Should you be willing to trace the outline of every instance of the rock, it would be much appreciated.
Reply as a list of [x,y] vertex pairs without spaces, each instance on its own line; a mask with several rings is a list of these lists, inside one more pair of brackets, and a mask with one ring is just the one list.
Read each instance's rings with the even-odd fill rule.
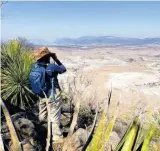
[[140,57],[138,58],[142,61],[148,60],[144,57]]
[[122,138],[126,131],[128,127],[127,121],[123,120],[125,119],[119,118],[116,120],[116,122],[114,126],[113,131],[115,131],[118,135],[121,139]]
[[112,133],[111,131],[111,134],[109,138],[109,140],[106,145],[105,151],[111,151],[111,146],[113,150],[115,149],[118,144],[120,140],[119,136],[118,135],[114,130]]
[[73,116],[69,113],[63,113],[61,116],[61,123],[62,127],[65,127],[71,123],[71,118],[72,120],[71,116]]
[[64,113],[73,113],[74,111],[74,106],[69,104],[62,104],[61,112]]
[[88,134],[89,132],[84,129],[80,128],[72,135],[72,136],[65,141],[62,151],[81,151],[82,148],[85,144],[87,140],[88,136]]
[[20,133],[22,138],[25,139],[27,137],[33,137],[31,138],[36,137],[37,133],[36,133],[34,124],[29,120],[24,118],[20,118],[18,119],[15,121],[14,120],[14,124],[18,133]]
[[130,63],[135,62],[135,60],[133,58],[129,58],[128,61]]
[[[18,113],[12,116],[12,120],[14,124],[16,131],[19,137],[21,142],[26,142],[24,146],[23,144],[24,151],[29,151],[27,150],[36,151],[41,151],[42,149],[41,144],[38,139],[39,136],[34,123],[30,120],[26,118],[25,113]],[[12,146],[13,148],[10,136],[10,133],[7,125],[4,121],[2,124],[2,135],[3,139],[7,145],[10,149],[12,151],[12,149],[13,151]]]

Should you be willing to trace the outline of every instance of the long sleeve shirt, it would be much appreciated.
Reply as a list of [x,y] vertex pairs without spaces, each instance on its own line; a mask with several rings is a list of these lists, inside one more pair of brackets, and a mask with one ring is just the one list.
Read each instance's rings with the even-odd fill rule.
[[60,89],[60,88],[57,76],[59,75],[57,74],[61,74],[67,71],[66,70],[66,69],[64,65],[63,64],[59,65],[53,64],[48,64],[46,68],[47,78],[51,79],[50,80],[50,84],[52,81],[51,81],[53,77],[54,79],[54,87]]
[[[66,67],[58,60],[55,62],[58,64],[51,63],[46,65],[46,80],[48,87],[47,85],[48,89],[47,96],[49,97],[51,93],[52,85],[52,80],[54,77],[54,88],[56,88],[60,90],[61,90],[58,80],[58,74],[64,74],[62,73],[66,72]],[[43,64],[42,61],[41,63]]]

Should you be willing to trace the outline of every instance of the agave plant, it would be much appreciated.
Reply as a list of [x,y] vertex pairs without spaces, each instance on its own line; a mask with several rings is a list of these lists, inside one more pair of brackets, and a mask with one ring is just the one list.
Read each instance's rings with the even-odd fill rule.
[[13,40],[8,43],[3,45],[2,47],[1,56],[1,90],[2,98],[6,101],[8,101],[13,104],[20,107],[25,108],[28,106],[30,106],[34,101],[35,97],[34,95],[29,88],[29,75],[31,68],[31,66],[34,60],[32,56],[33,56],[32,52],[26,51],[24,46],[20,44],[18,40]]
[[[91,130],[85,145],[83,146],[81,151],[107,151],[106,150],[106,148],[111,147],[110,150],[107,150],[108,151],[148,151],[151,149],[154,151],[159,151],[159,144],[154,144],[154,147],[150,145],[153,136],[155,136],[155,132],[157,129],[157,125],[154,123],[150,123],[150,127],[146,130],[147,129],[143,130],[146,125],[143,123],[142,125],[141,117],[142,113],[133,118],[130,123],[124,135],[121,139],[117,146],[115,146],[114,150],[113,150],[112,146],[108,146],[109,138],[113,129],[114,125],[115,127],[116,119],[118,114],[119,102],[117,103],[116,108],[111,110],[111,99],[112,91],[110,91],[108,97],[107,109],[105,108],[99,120],[98,124],[97,124],[98,104],[97,107],[96,114],[94,120]],[[73,130],[72,133],[68,133],[68,136],[62,149],[62,151],[67,151],[76,150],[75,146],[72,143],[69,147],[69,150],[67,147],[69,140],[70,142],[69,137],[73,134]],[[76,118],[78,113],[77,111],[79,110],[75,110],[76,116]],[[74,118],[73,117],[73,122],[75,122]],[[72,123],[70,128],[72,129]]]
[[108,116],[110,111],[109,108],[110,108],[111,94],[112,93],[110,90],[108,97],[109,95],[108,100],[108,106],[107,110],[104,110],[99,122],[98,126],[95,132],[95,134],[91,142],[91,143],[86,150],[89,151],[95,150],[96,151],[104,151],[105,147],[106,144],[109,138],[110,134],[112,131],[117,116],[119,103],[118,103],[114,114],[111,118]]
[[[151,123],[150,127],[148,130],[147,134],[144,134],[139,116],[136,116],[131,122],[126,131],[126,132],[115,149],[114,151],[149,151],[149,148],[151,140],[154,135],[157,128],[157,126],[153,123]],[[107,118],[109,117],[108,114],[110,114],[109,112],[111,96],[111,91],[109,97],[108,102],[109,102],[107,112],[105,109],[99,121],[97,128],[95,129],[95,133],[93,136],[93,137],[89,144],[87,140],[87,144],[86,151],[105,151],[105,145],[106,145],[111,133],[114,126],[117,115],[117,113],[116,111],[112,117],[113,118]],[[155,145],[154,150],[158,151],[157,147]],[[113,151],[112,147],[110,151]],[[117,106],[116,108],[118,108],[118,103]]]

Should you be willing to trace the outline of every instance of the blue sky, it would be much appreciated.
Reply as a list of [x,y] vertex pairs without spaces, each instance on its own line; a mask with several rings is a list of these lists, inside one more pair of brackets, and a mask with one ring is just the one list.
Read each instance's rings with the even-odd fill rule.
[[95,2],[78,2],[74,1],[70,2],[56,2],[52,1],[48,2],[34,2],[30,1],[26,2],[11,2],[11,1],[3,6],[2,11],[2,39],[10,39],[15,38],[19,36],[28,38],[29,39],[43,39],[47,41],[53,41],[57,38],[66,37],[74,38],[82,36],[94,36],[105,35],[110,36],[133,37],[137,37],[141,38],[146,37],[160,37],[160,2]]

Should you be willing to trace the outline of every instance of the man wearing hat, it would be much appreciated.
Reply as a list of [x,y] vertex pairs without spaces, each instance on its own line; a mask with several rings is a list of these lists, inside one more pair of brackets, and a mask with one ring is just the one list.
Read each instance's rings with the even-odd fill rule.
[[[62,99],[60,93],[61,95],[61,89],[59,85],[58,78],[57,79],[58,74],[61,74],[67,71],[65,67],[59,60],[56,55],[56,53],[51,53],[48,49],[47,47],[40,47],[34,54],[36,61],[37,62],[33,65],[32,70],[30,74],[30,83],[32,91],[39,96],[40,100],[39,107],[39,120],[43,122],[47,122],[47,115],[49,116],[50,113],[50,121],[52,124],[52,140],[53,142],[57,142],[63,138],[62,134],[59,127],[60,123],[61,107]],[[56,63],[50,63],[50,57],[51,59],[52,57],[55,62]]]

